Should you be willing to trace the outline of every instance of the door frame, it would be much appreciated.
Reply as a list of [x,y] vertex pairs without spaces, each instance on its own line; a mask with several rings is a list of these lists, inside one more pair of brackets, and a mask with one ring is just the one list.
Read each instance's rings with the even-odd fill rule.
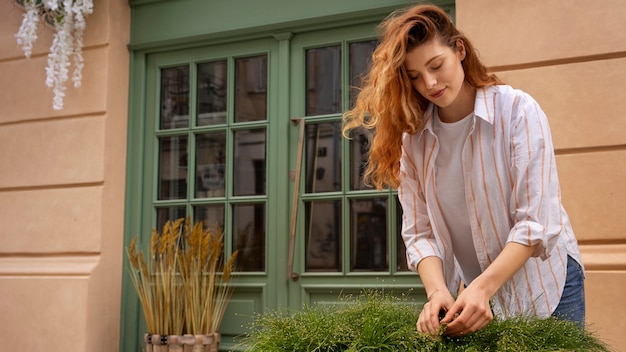
[[[146,168],[146,159],[155,157],[145,149],[146,139],[151,138],[152,131],[146,131],[149,107],[146,102],[153,89],[149,80],[149,59],[155,55],[205,49],[223,45],[241,45],[247,41],[273,40],[277,48],[269,54],[270,64],[267,81],[274,85],[268,88],[268,114],[275,114],[277,123],[268,123],[267,170],[286,170],[282,174],[267,178],[267,198],[268,206],[266,247],[275,249],[276,253],[288,253],[289,231],[289,215],[292,199],[293,183],[289,181],[289,172],[295,165],[294,150],[285,151],[271,141],[288,136],[289,145],[294,145],[293,137],[298,129],[291,122],[291,118],[301,116],[303,97],[299,102],[291,88],[298,80],[303,83],[303,78],[293,70],[293,42],[306,33],[355,26],[371,26],[372,31],[380,21],[392,11],[410,3],[404,0],[387,1],[367,0],[355,5],[351,11],[329,0],[327,5],[320,5],[325,11],[312,17],[303,10],[289,7],[278,12],[279,22],[252,21],[247,27],[229,28],[229,21],[213,11],[211,16],[218,17],[218,23],[204,24],[187,20],[190,13],[198,12],[198,7],[210,6],[203,0],[192,0],[183,3],[146,0],[131,0],[133,16],[133,32],[129,46],[130,60],[128,138],[124,235],[124,246],[128,245],[135,235],[145,234],[153,225],[151,194],[143,188],[146,177],[153,177],[152,171]],[[288,306],[299,308],[303,302],[311,303],[308,294],[329,292],[329,286],[325,285],[321,276],[309,285],[294,284],[286,275],[287,255],[266,262],[266,280],[263,286],[241,280],[237,283],[239,291],[249,296],[261,291],[260,305],[254,308],[261,312]],[[128,260],[124,254],[120,342],[120,351],[137,351],[145,332],[141,310],[128,273]],[[369,287],[380,287],[373,276],[354,273],[354,284],[346,284],[342,288],[357,290]],[[439,0],[435,2],[454,14],[454,0]],[[239,12],[240,2],[227,5],[226,11]],[[227,340],[223,348],[234,347]],[[303,245],[302,241],[296,241],[296,248]],[[164,26],[159,18],[168,21]],[[266,251],[266,259],[273,257]],[[278,74],[286,70],[287,74]]]

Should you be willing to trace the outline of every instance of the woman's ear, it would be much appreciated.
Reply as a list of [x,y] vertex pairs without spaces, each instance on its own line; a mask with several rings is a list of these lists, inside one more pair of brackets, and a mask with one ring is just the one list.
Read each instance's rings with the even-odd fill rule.
[[465,45],[462,39],[457,39],[456,42],[456,47],[458,56],[460,60],[461,61],[463,61],[465,59],[466,55],[466,50]]

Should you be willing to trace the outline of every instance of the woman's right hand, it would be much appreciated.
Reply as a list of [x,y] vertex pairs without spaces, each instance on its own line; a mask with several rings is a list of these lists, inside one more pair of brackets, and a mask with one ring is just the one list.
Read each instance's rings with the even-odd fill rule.
[[428,333],[434,335],[438,334],[440,330],[440,318],[439,313],[441,310],[448,311],[454,303],[454,299],[447,289],[438,290],[431,294],[428,302],[425,303],[417,321],[416,325],[418,332]]

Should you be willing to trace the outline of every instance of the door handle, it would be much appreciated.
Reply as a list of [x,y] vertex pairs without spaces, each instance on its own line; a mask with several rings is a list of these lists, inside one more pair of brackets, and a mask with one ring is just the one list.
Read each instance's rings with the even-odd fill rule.
[[298,144],[296,164],[296,168],[293,176],[294,185],[294,189],[292,202],[291,217],[289,244],[289,251],[287,273],[288,278],[295,282],[299,279],[299,274],[293,271],[293,266],[295,247],[295,240],[297,220],[297,213],[299,201],[299,192],[302,163],[302,158],[304,141],[305,125],[305,118],[292,118],[292,124],[298,124],[299,130]]

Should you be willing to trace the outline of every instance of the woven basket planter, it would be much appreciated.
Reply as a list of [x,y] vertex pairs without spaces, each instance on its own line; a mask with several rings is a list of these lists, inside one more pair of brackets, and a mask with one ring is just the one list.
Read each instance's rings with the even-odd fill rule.
[[146,352],[218,352],[220,341],[220,333],[212,333],[214,334],[200,335],[171,335],[145,334],[144,339],[146,347]]

